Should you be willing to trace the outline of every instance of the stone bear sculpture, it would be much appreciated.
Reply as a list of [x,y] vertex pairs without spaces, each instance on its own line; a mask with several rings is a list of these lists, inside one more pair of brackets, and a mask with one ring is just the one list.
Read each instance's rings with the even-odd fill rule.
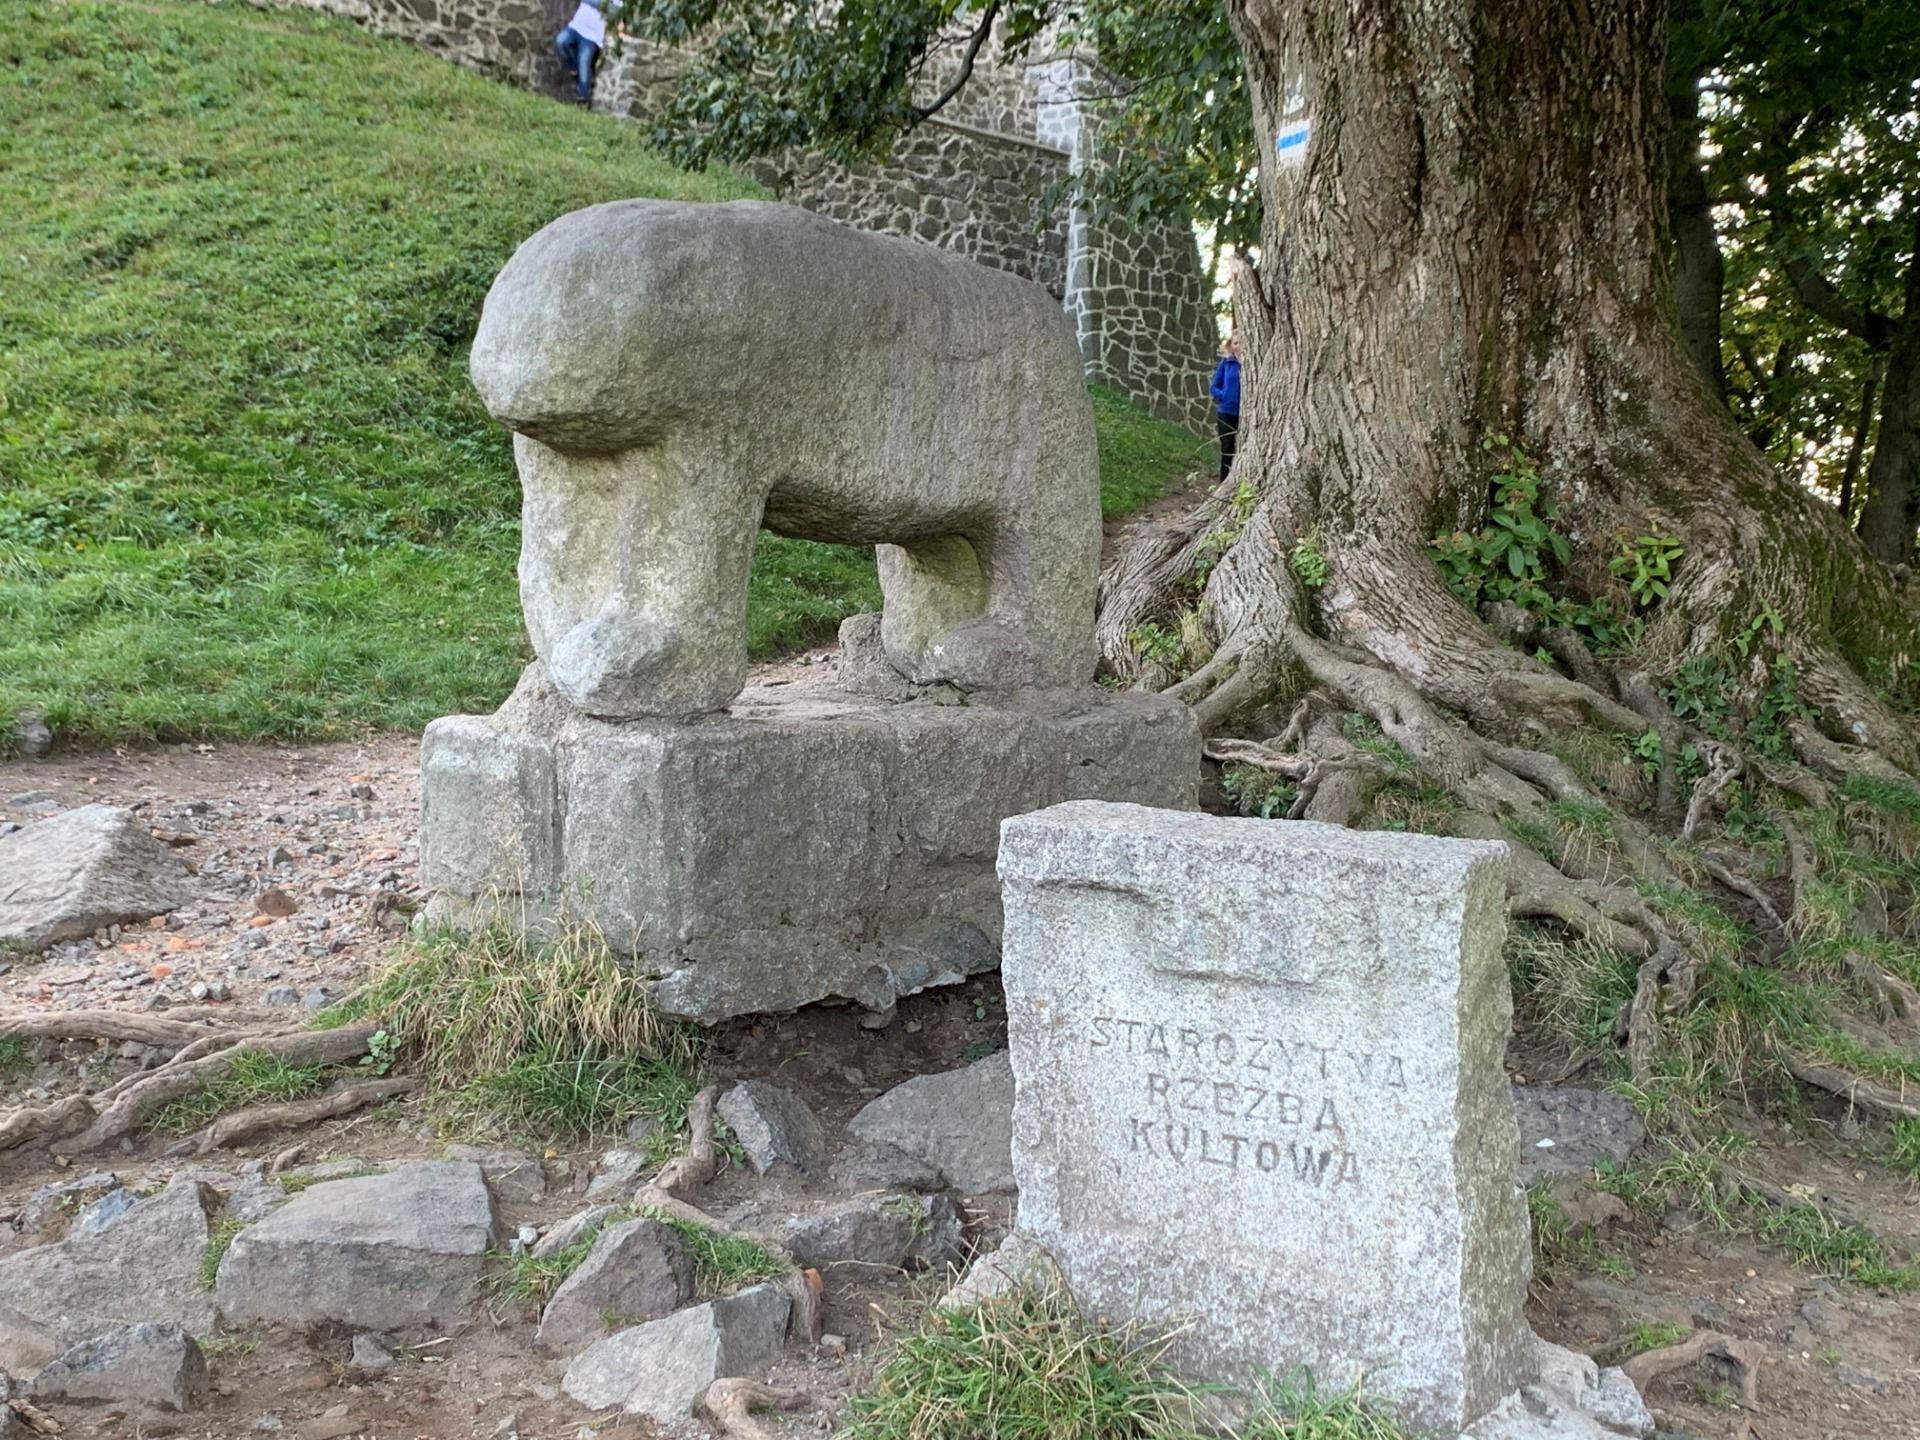
[[520,589],[531,640],[559,691],[583,712],[602,717],[684,716],[726,707],[745,683],[748,571],[757,532],[878,547],[884,609],[880,634],[889,663],[909,679],[975,690],[1082,685],[1091,679],[1100,522],[1096,446],[1075,335],[1057,303],[1039,286],[914,242],[862,233],[787,205],[632,201],[595,206],[560,218],[522,244],[491,286],[471,354],[471,377],[490,412],[512,429],[524,496]]

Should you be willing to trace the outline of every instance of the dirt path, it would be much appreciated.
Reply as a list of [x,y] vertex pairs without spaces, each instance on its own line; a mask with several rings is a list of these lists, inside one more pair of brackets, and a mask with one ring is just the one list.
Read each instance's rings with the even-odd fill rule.
[[[0,822],[28,823],[64,806],[100,800],[133,807],[196,868],[202,892],[188,909],[157,924],[63,947],[43,961],[13,960],[0,979],[0,1006],[157,1008],[196,1001],[194,986],[221,987],[233,1007],[301,1006],[344,993],[389,946],[417,892],[417,739],[406,735],[341,744],[173,746],[0,763]],[[1669,1432],[1713,1439],[1822,1440],[1920,1436],[1920,1297],[1879,1293],[1793,1265],[1779,1250],[1720,1235],[1701,1215],[1677,1209],[1662,1216],[1614,1219],[1601,1233],[1608,1273],[1570,1274],[1534,1301],[1533,1322],[1548,1337],[1612,1360],[1648,1325],[1718,1329],[1765,1349],[1757,1407],[1742,1409],[1726,1379],[1700,1367],[1656,1382],[1648,1398]],[[557,1393],[559,1366],[533,1355],[528,1315],[502,1304],[489,1317],[421,1350],[377,1382],[348,1374],[344,1334],[243,1336],[214,1347],[215,1399],[173,1433],[230,1440],[260,1434],[263,1416],[290,1435],[442,1440],[476,1436],[573,1437],[587,1416]],[[911,998],[885,1030],[864,1030],[852,1010],[823,1008],[727,1027],[716,1036],[711,1061],[718,1079],[765,1077],[800,1092],[835,1132],[859,1105],[911,1074],[956,1067],[1005,1042],[997,982],[991,976],[966,987]],[[1843,1113],[1813,1112],[1797,1132],[1756,1120],[1746,1164],[1785,1189],[1838,1207],[1893,1241],[1920,1247],[1920,1195],[1870,1159]],[[776,1375],[814,1390],[817,1406],[787,1422],[793,1434],[825,1434],[890,1337],[911,1322],[933,1285],[926,1277],[852,1272],[828,1277],[828,1330],[845,1338],[845,1353],[789,1354]],[[448,1140],[416,1101],[325,1126],[303,1136],[308,1160],[436,1155]],[[34,1069],[0,1087],[0,1109],[109,1078],[138,1059],[84,1043],[46,1046]],[[585,1145],[545,1150],[546,1194],[506,1206],[508,1223],[545,1225],[579,1207],[600,1151]],[[770,1183],[736,1170],[723,1175],[709,1199],[717,1211],[750,1223],[834,1197],[801,1181]],[[0,1252],[34,1242],[10,1226],[34,1190],[63,1176],[44,1155],[15,1155],[0,1162]],[[146,1137],[109,1160],[125,1184],[158,1184],[193,1163],[164,1159],[161,1141]],[[274,1136],[218,1160],[204,1173],[225,1187],[296,1137]],[[972,1240],[990,1243],[1011,1219],[1006,1198],[968,1201]],[[831,666],[829,652],[757,670],[756,680],[816,681]],[[67,1410],[73,1436],[126,1436],[124,1416]],[[259,897],[273,888],[294,902],[291,915],[260,918]],[[614,1427],[598,1434],[637,1440],[649,1431]]]

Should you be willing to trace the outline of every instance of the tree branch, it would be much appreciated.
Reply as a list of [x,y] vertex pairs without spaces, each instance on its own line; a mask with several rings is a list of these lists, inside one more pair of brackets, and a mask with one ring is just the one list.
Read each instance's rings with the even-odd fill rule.
[[1856,337],[1876,351],[1885,350],[1891,343],[1893,328],[1891,318],[1868,306],[1850,306],[1841,296],[1838,290],[1816,266],[1804,257],[1794,257],[1783,261],[1783,269],[1802,304],[1818,317]]
[[949,86],[927,107],[914,107],[916,122],[930,119],[960,94],[971,77],[977,57],[990,35],[1003,0],[990,0],[979,25],[971,35],[961,59],[959,72]]

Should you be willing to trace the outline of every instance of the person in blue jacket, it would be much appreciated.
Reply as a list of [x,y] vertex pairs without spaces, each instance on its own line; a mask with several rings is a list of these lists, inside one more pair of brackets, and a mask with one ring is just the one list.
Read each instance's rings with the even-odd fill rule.
[[1211,381],[1210,392],[1216,411],[1220,453],[1220,479],[1224,481],[1230,472],[1235,455],[1240,407],[1241,365],[1237,332],[1229,335]]

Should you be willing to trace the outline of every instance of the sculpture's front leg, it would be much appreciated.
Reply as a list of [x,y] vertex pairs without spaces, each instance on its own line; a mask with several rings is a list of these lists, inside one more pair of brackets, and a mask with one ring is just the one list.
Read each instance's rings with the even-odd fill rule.
[[607,455],[572,455],[516,435],[515,447],[524,493],[520,588],[532,643],[558,689],[584,713],[611,718],[686,716],[725,708],[745,682],[747,583],[760,507],[687,463],[695,448],[684,440]]

